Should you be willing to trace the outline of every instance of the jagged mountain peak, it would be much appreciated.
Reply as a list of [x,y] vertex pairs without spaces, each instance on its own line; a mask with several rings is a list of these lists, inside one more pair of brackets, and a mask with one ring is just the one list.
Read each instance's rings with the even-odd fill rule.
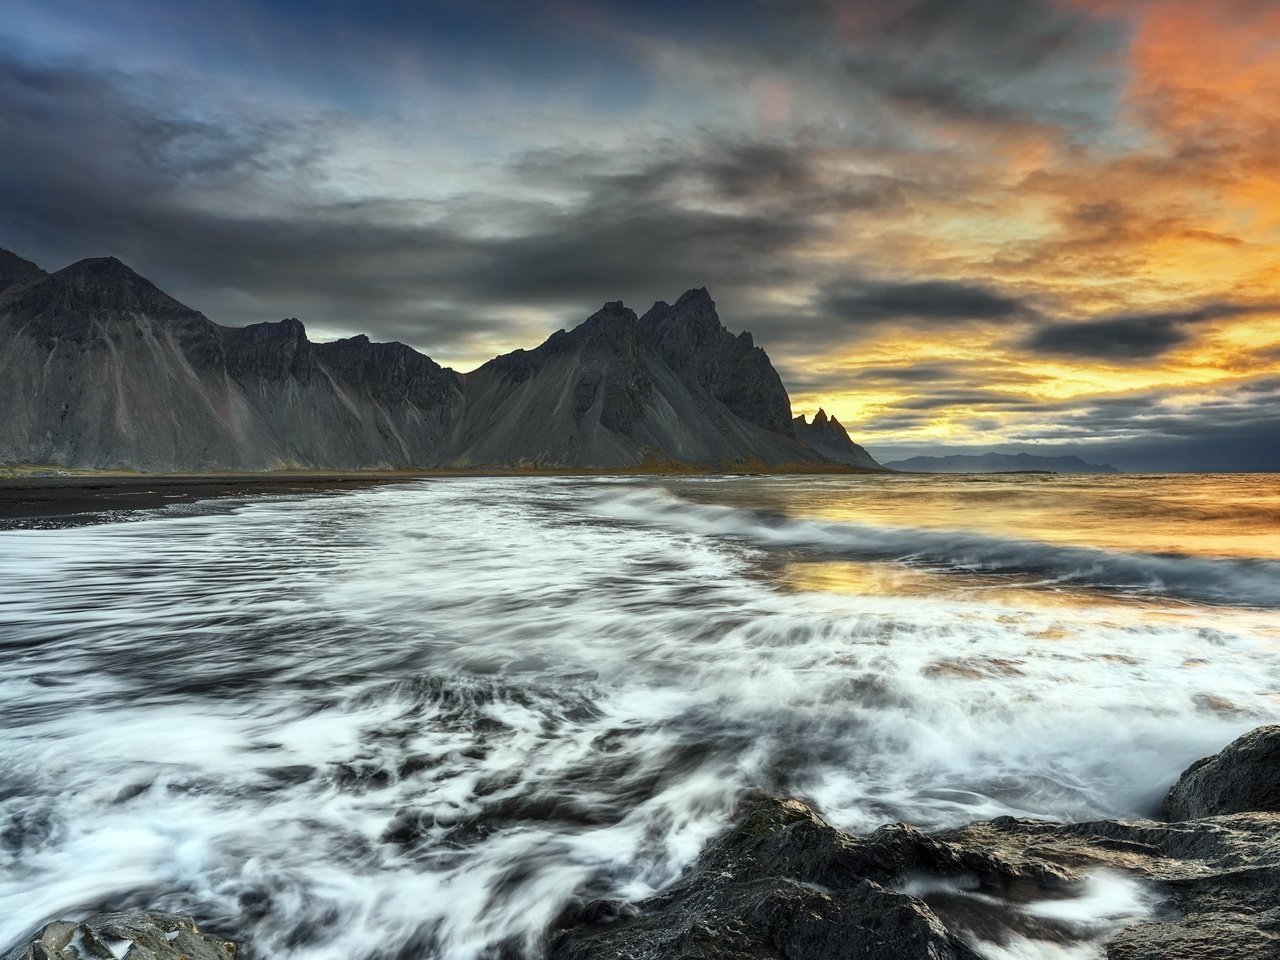
[[139,286],[143,285],[154,287],[151,283],[119,259],[113,256],[81,259],[57,271],[52,275],[68,282]]
[[690,288],[676,301],[675,309],[690,309],[696,307],[714,311],[715,303],[706,287]]
[[796,437],[830,459],[851,466],[866,468],[877,468],[881,466],[861,446],[853,442],[847,431],[834,415],[828,415],[821,406],[808,424],[803,415],[796,417],[793,423]]
[[657,301],[640,319],[641,326],[648,328],[678,326],[682,328],[688,328],[702,339],[719,332],[722,328],[716,310],[715,302],[705,287],[689,289],[677,299],[674,305],[662,300]]
[[621,301],[611,301],[606,303],[597,311],[575,329],[590,332],[606,328],[633,327],[637,322],[637,315]]
[[236,332],[238,336],[248,340],[307,340],[305,325],[298,318],[285,318],[279,321],[265,321],[239,328]]
[[158,319],[200,316],[197,312],[174,299],[115,257],[85,258],[16,290],[5,300],[11,310],[33,317],[56,318],[58,329],[68,329],[88,320],[116,315],[143,315]]
[[0,248],[0,295],[13,288],[22,286],[47,276],[46,272],[37,265],[7,250]]

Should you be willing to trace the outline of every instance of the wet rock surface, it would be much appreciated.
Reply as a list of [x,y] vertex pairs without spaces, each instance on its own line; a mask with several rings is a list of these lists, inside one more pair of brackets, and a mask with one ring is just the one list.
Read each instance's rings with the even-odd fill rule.
[[[555,960],[591,960],[608,957],[820,960],[827,957],[890,958],[975,958],[974,945],[1050,949],[1086,939],[1100,942],[1108,960],[1196,960],[1280,956],[1280,814],[1273,812],[1272,754],[1280,728],[1266,727],[1240,738],[1220,754],[1197,763],[1184,773],[1165,808],[1181,822],[1113,820],[1068,824],[1005,817],[930,836],[898,823],[859,838],[837,831],[799,800],[769,798],[753,802],[734,829],[709,846],[683,879],[663,893],[633,906],[596,901],[568,909],[551,931],[548,952]],[[1090,879],[1104,874],[1139,881],[1150,900],[1150,915],[1136,923],[1099,918],[1085,923],[1068,911],[1023,910],[1028,903],[1063,903],[1084,896]],[[1215,814],[1184,820],[1179,814],[1202,810]]]
[[236,960],[237,945],[202,933],[190,919],[166,913],[129,911],[100,914],[80,923],[57,921],[46,925],[33,940],[8,954],[5,960]]
[[1280,811],[1280,725],[1270,725],[1257,728],[1239,738],[1219,753],[1201,760],[1185,770],[1164,801],[1162,816],[1168,820],[1185,820],[1250,811]]
[[[636,905],[584,895],[566,907],[548,929],[543,951],[550,960],[668,960],[976,960],[992,948],[1030,957],[1084,941],[1096,943],[1108,960],[1226,960],[1280,956],[1280,812],[1252,809],[1175,822],[1107,820],[1069,824],[1005,817],[931,835],[893,823],[860,838],[838,831],[799,799],[755,798],[732,829],[711,843],[677,884]],[[9,953],[7,960],[235,960],[236,944],[201,933],[191,920],[167,913],[134,912],[98,915],[82,923],[51,922],[30,942]],[[1170,798],[1211,798],[1214,806],[1270,803],[1271,793],[1247,790],[1265,783],[1265,776],[1248,776],[1270,754],[1277,728],[1256,730],[1186,771]],[[1139,918],[1085,911],[1023,909],[1030,905],[1079,903],[1092,880],[1104,875],[1140,884],[1151,907]],[[411,842],[411,817],[399,842]]]

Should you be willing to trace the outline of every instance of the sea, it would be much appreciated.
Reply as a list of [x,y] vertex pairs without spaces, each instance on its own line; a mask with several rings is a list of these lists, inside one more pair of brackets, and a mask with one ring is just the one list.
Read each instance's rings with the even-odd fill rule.
[[[57,528],[0,530],[0,953],[48,921],[130,906],[173,909],[267,957],[309,959],[538,957],[548,924],[571,902],[601,898],[638,902],[670,886],[753,796],[800,797],[838,828],[859,834],[894,820],[932,831],[1003,815],[1064,820],[1151,816],[1180,770],[1258,724],[1280,721],[1280,477],[1268,475],[1027,476],[438,477],[324,495],[222,498]],[[988,958],[1095,958],[1117,927],[1158,909],[1158,895],[1128,878],[1098,875],[1074,902],[1009,905],[1061,917],[1073,936],[1049,942],[1009,938],[973,944]]]

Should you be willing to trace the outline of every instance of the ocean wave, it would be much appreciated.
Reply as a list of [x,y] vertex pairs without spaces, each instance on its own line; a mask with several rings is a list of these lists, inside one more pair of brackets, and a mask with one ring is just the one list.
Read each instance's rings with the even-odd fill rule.
[[766,548],[800,549],[842,559],[896,561],[934,569],[973,573],[1026,575],[1059,584],[1203,602],[1272,608],[1280,605],[1280,561],[1249,557],[1218,557],[1124,552],[963,531],[852,523],[780,516],[746,508],[693,502],[656,487],[622,493],[612,491],[596,500],[591,511],[601,517],[675,531],[737,539]]

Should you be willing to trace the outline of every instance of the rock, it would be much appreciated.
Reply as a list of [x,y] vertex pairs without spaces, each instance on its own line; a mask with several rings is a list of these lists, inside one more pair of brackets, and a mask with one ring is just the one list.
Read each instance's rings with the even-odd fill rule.
[[35,281],[45,276],[45,272],[35,264],[20,257],[6,250],[0,249],[0,294]]
[[[1040,949],[1054,955],[1081,938],[1079,921],[1023,911],[1023,903],[1076,897],[1090,872],[1105,869],[1144,881],[1149,896],[1159,903],[1149,919],[1116,930],[1099,918],[1089,936],[1104,938],[1107,960],[1245,960],[1280,956],[1280,812],[1228,812],[1244,805],[1275,806],[1273,754],[1280,728],[1265,726],[1238,740],[1220,754],[1193,766],[1170,797],[1205,816],[1176,822],[1110,820],[1068,824],[1005,817],[931,835],[895,823],[858,838],[836,830],[800,800],[768,799],[751,804],[733,828],[709,845],[682,879],[661,894],[633,905],[596,902],[564,913],[549,932],[550,960],[682,958],[689,960],[823,960],[829,958],[975,958],[975,942],[1010,946],[1011,955]],[[908,896],[917,878],[942,879],[937,892]]]
[[710,845],[686,876],[668,891],[636,905],[634,916],[620,910],[596,911],[605,918],[569,913],[552,933],[548,955],[554,960],[589,960],[624,957],[640,960],[674,957],[725,960],[760,958],[896,960],[919,957],[931,960],[975,960],[977,954],[947,929],[924,901],[892,890],[892,886],[917,871],[979,875],[998,887],[1018,880],[1054,885],[1076,881],[1072,871],[1042,862],[1018,864],[940,843],[903,825],[886,827],[861,840],[837,831],[798,800],[768,799],[753,804],[734,829]]
[[692,388],[708,390],[736,416],[745,421],[786,437],[794,437],[789,398],[781,380],[764,350],[755,345],[749,332],[734,336],[721,325],[713,300],[705,288],[696,288],[684,293],[673,306],[659,300],[639,321],[640,334],[646,344]]
[[829,417],[821,407],[810,424],[806,421],[803,415],[796,417],[792,424],[797,438],[833,461],[851,466],[866,468],[879,468],[880,466],[863,447],[853,442],[847,431],[834,415]]
[[1150,880],[1152,892],[1163,891],[1164,901],[1152,921],[1136,923],[1116,932],[1106,944],[1107,960],[1249,960],[1280,955],[1280,816],[1266,813],[1249,813],[1172,824],[1149,821],[1100,821],[1072,825],[1008,818],[973,825],[943,835],[948,842],[1012,858],[1027,857],[1060,863],[1082,872],[1103,867]]
[[81,923],[58,921],[46,925],[33,941],[8,954],[5,960],[236,960],[237,944],[203,934],[189,918],[158,912],[129,911],[97,915]]
[[1234,741],[1218,754],[1200,760],[1184,771],[1165,799],[1161,815],[1167,820],[1180,821],[1248,811],[1280,811],[1280,725],[1270,725],[1257,728]]

